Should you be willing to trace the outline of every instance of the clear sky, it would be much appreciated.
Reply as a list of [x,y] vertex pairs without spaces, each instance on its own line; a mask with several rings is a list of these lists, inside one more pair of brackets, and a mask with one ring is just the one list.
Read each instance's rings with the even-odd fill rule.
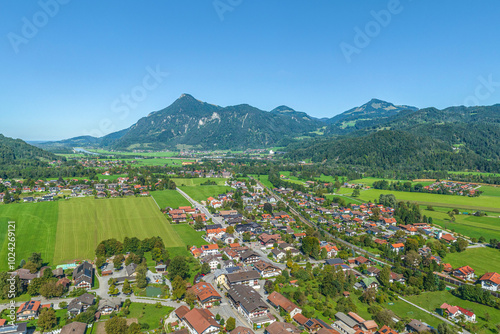
[[498,1],[454,1],[398,0],[384,1],[319,0],[313,1],[227,0],[101,1],[54,0],[28,1],[6,0],[0,2],[0,133],[25,140],[44,140],[61,139],[87,134],[100,135],[128,127],[150,112],[166,107],[183,93],[189,93],[201,100],[224,106],[247,103],[267,111],[283,104],[317,117],[331,117],[375,97],[398,104],[444,108],[451,105],[474,104],[490,105],[500,102],[500,45],[498,41],[500,5]]

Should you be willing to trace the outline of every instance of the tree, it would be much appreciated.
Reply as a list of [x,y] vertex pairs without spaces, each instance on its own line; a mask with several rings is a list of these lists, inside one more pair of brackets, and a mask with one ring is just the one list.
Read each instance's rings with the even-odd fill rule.
[[185,302],[192,307],[194,307],[195,301],[196,303],[197,298],[193,291],[190,288],[185,294]]
[[270,214],[272,214],[273,209],[271,204],[269,203],[265,203],[263,209],[266,212]]
[[360,195],[360,190],[357,188],[356,187],[353,191],[351,196],[354,197],[359,197]]
[[468,246],[468,241],[462,238],[459,238],[456,242],[456,247],[458,252],[462,252],[466,250]]
[[183,280],[181,276],[176,276],[172,282],[172,298],[175,299],[179,300],[183,297],[186,292],[186,282]]
[[57,319],[55,310],[53,308],[49,308],[47,309],[42,309],[37,323],[40,328],[44,331],[48,331],[54,328],[57,324]]
[[446,323],[440,323],[438,326],[438,333],[443,334],[456,334],[457,332],[454,328],[450,326]]
[[115,270],[119,270],[121,267],[122,263],[124,260],[124,256],[123,254],[119,254],[114,256],[113,262]]
[[107,334],[121,334],[126,333],[128,329],[127,322],[125,318],[115,316],[107,321],[106,320],[105,326],[105,330]]
[[131,294],[132,293],[132,289],[130,283],[128,279],[127,278],[124,282],[122,289],[122,292],[127,295]]
[[384,266],[381,270],[378,278],[382,285],[386,286],[386,287],[390,285],[390,275],[391,271],[389,266]]
[[169,275],[169,279],[171,280],[175,278],[176,276],[180,276],[183,279],[187,278],[189,274],[189,269],[188,265],[184,256],[176,256],[170,263],[168,269]]
[[393,319],[395,318],[395,314],[391,310],[385,309],[381,310],[375,314],[374,319],[380,326],[386,325],[390,327],[394,326],[394,322]]
[[234,227],[235,226],[228,226],[226,229],[226,233],[229,234],[233,234],[235,232]]
[[200,273],[203,274],[207,275],[206,274],[210,273],[211,269],[210,270],[210,265],[207,263],[203,263],[200,269]]
[[229,332],[235,329],[236,325],[236,323],[235,318],[231,317],[227,319],[225,329],[226,327],[226,331]]

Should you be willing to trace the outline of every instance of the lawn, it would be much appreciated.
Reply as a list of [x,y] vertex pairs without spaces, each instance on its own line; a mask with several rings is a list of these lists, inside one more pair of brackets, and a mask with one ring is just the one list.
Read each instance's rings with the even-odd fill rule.
[[0,206],[0,240],[3,240],[0,250],[1,259],[0,264],[0,270],[7,270],[8,266],[7,259],[8,249],[7,230],[9,221],[15,221],[16,255],[16,266],[23,259],[27,261],[32,252],[40,252],[44,261],[52,263],[54,254],[54,248],[58,217],[59,202],[43,202],[41,203],[26,203],[3,205]]
[[196,201],[200,201],[207,200],[208,197],[215,197],[226,192],[231,190],[232,188],[228,186],[221,186],[217,185],[215,186],[209,185],[204,186],[180,186],[179,188],[183,191],[189,196]]
[[130,308],[129,306],[130,314],[126,317],[129,319],[137,319],[139,324],[143,323],[147,323],[150,329],[156,329],[160,327],[160,322],[164,317],[169,315],[174,309],[174,308],[166,306],[158,307],[154,304],[136,303],[131,303]]
[[407,297],[406,299],[413,303],[433,312],[445,302],[451,305],[462,307],[466,309],[470,309],[475,313],[478,324],[487,324],[483,317],[486,312],[490,315],[490,321],[487,323],[493,328],[495,324],[500,323],[500,312],[494,308],[461,299],[452,295],[452,293],[448,291],[439,291],[435,292],[426,292],[416,296]]
[[500,187],[490,186],[482,186],[478,189],[484,193],[480,196],[500,196]]
[[469,210],[481,210],[495,212],[500,212],[500,197],[494,196],[488,196],[472,197],[449,195],[434,194],[414,192],[407,192],[371,189],[370,189],[361,191],[360,199],[364,199],[366,201],[378,199],[381,194],[394,194],[398,200],[419,202],[419,204],[428,205],[448,207],[452,206],[453,207]]
[[186,223],[183,224],[172,224],[171,226],[173,229],[179,236],[183,242],[183,243],[187,245],[201,247],[201,245],[209,244],[205,240],[200,237],[206,234],[204,231],[196,231],[193,227]]
[[461,253],[450,253],[445,257],[444,261],[449,263],[455,268],[462,266],[468,265],[472,267],[475,271],[477,277],[483,276],[482,275],[487,272],[500,272],[500,250],[487,247],[482,248],[474,248],[468,249]]
[[128,163],[135,161],[137,165],[142,166],[162,166],[167,165],[172,166],[174,165],[181,166],[183,162],[194,162],[194,160],[190,159],[185,159],[163,158],[148,158],[142,159],[124,159],[122,160]]
[[165,190],[161,191],[155,191],[150,193],[156,201],[160,208],[164,208],[168,207],[177,208],[181,206],[191,206],[190,202],[183,197],[178,191],[174,190]]
[[383,304],[382,306],[387,309],[392,310],[398,317],[403,318],[407,318],[416,319],[426,323],[436,328],[442,321],[435,317],[403,301],[398,299],[393,302]]
[[123,177],[127,177],[127,174],[123,174],[107,175],[97,174],[99,180],[103,180],[116,181],[118,178]]
[[57,264],[77,259],[93,259],[95,249],[101,241],[110,238],[115,238],[122,241],[126,236],[130,237],[134,236],[142,239],[147,237],[158,236],[162,237],[167,247],[184,247],[185,245],[163,215],[157,208],[152,198],[141,198],[131,197],[124,198],[95,200],[91,198],[75,199],[59,203],[59,216],[57,226],[56,240],[53,261]]

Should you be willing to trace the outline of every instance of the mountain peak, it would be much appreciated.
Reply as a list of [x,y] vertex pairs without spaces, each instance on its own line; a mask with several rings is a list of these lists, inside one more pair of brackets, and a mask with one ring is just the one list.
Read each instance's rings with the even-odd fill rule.
[[295,110],[294,109],[289,107],[285,105],[281,105],[272,110],[271,112],[278,113],[284,113],[291,112],[295,112]]

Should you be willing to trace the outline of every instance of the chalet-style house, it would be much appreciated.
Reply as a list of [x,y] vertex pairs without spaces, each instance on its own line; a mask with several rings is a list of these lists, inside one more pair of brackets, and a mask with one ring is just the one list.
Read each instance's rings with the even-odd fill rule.
[[89,262],[85,261],[74,269],[73,272],[73,279],[75,287],[76,288],[83,288],[87,290],[91,289],[93,283],[93,279],[94,269],[92,265]]
[[228,290],[228,297],[231,304],[251,325],[261,326],[265,324],[274,322],[275,318],[271,314],[267,305],[262,299],[261,295],[250,286],[237,285]]
[[289,313],[292,318],[297,314],[301,313],[303,311],[297,305],[279,293],[275,291],[268,296],[268,300],[271,305],[278,309],[282,309],[286,312]]
[[213,303],[220,302],[222,298],[220,295],[210,283],[205,282],[201,282],[194,285],[189,289],[196,295],[197,299],[201,306],[205,308],[213,306]]

